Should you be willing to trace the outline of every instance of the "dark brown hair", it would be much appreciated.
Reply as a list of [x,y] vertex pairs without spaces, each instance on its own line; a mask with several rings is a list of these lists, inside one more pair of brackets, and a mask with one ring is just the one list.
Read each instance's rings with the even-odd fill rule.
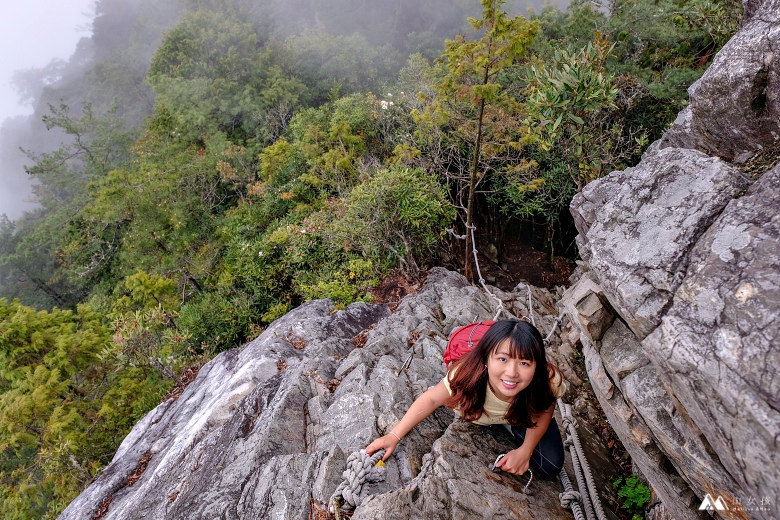
[[510,358],[536,361],[535,373],[530,384],[515,396],[504,418],[508,424],[523,426],[527,428],[535,426],[534,418],[549,408],[556,401],[549,384],[550,373],[557,373],[558,369],[547,361],[542,337],[536,327],[527,322],[515,319],[497,321],[492,325],[474,348],[450,366],[448,374],[452,395],[445,403],[448,408],[457,409],[463,419],[471,421],[477,420],[483,413],[488,383],[487,361],[492,352],[507,339]]

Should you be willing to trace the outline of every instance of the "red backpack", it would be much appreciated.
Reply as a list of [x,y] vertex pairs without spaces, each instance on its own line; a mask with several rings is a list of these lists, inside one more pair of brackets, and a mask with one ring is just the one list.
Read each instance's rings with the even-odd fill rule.
[[462,326],[454,330],[451,334],[443,356],[444,362],[447,367],[454,361],[458,359],[470,351],[478,342],[487,331],[496,321],[490,320],[486,320]]

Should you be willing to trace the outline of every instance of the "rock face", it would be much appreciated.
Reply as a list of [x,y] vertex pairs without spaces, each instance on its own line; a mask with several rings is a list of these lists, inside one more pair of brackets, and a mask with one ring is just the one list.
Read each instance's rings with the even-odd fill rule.
[[[322,300],[307,303],[273,323],[260,337],[241,348],[221,354],[205,365],[177,401],[168,400],[146,416],[124,441],[111,464],[62,514],[60,519],[295,519],[324,518],[325,505],[342,480],[347,456],[390,429],[402,416],[413,400],[445,374],[442,356],[448,333],[458,325],[493,317],[496,303],[455,273],[435,268],[417,294],[405,298],[392,310],[386,305],[355,304],[332,313],[332,301]],[[515,446],[503,427],[483,428],[456,421],[453,412],[441,408],[412,431],[388,461],[385,480],[370,487],[368,499],[354,511],[353,519],[482,519],[519,518],[556,519],[574,518],[559,502],[561,482],[535,480],[532,495],[523,493],[524,478],[489,471],[488,464]],[[543,290],[520,285],[513,293],[497,292],[508,308],[527,313],[528,291],[533,292],[534,318],[543,333],[552,329],[557,312],[552,295]],[[614,470],[595,469],[606,477],[614,475]]]
[[697,149],[710,155],[733,159],[754,153],[758,149],[776,144],[780,137],[780,51],[777,46],[780,35],[780,2],[776,0],[764,0],[763,5],[756,7],[757,2],[746,2],[746,13],[749,17],[741,29],[721,50],[703,76],[689,88],[690,105],[679,114],[673,126],[661,140],[660,146]]
[[748,176],[723,158],[739,163],[778,145],[780,137],[780,0],[750,3],[752,17],[723,49],[703,77],[689,90],[691,102],[664,137],[653,145],[636,167],[612,174],[588,185],[571,203],[585,274],[566,293],[561,304],[578,330],[590,380],[603,409],[639,470],[647,477],[673,519],[693,519],[705,514],[698,510],[706,494],[722,497],[729,510],[715,513],[728,518],[780,518],[780,351],[780,167],[770,163]]

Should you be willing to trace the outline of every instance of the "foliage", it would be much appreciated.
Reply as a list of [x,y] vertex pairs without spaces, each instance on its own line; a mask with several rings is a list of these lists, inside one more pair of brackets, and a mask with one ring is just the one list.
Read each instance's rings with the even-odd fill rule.
[[[444,75],[439,85],[437,98],[418,119],[422,126],[435,127],[450,126],[450,133],[463,141],[460,146],[467,148],[466,155],[470,157],[467,168],[457,168],[453,176],[457,184],[458,198],[457,205],[465,209],[463,217],[465,229],[470,230],[474,225],[475,193],[487,170],[482,154],[490,157],[503,148],[518,146],[516,135],[523,129],[512,128],[511,122],[517,120],[520,108],[499,82],[500,75],[526,54],[538,31],[538,26],[522,17],[509,18],[501,8],[504,2],[500,0],[482,0],[483,11],[481,19],[468,19],[472,27],[482,37],[468,41],[463,35],[447,41],[441,59]],[[471,234],[466,232],[465,271],[467,279],[472,277],[472,251]],[[496,146],[483,148],[483,143],[501,143]],[[438,140],[438,132],[431,132],[434,142]]]
[[334,87],[343,95],[377,90],[387,78],[395,74],[399,67],[401,59],[397,51],[388,45],[382,46],[371,45],[363,35],[355,32],[347,36],[330,34],[320,29],[306,29],[295,35],[289,36],[280,46],[277,51],[281,67],[286,73],[299,79],[308,87],[308,102],[315,106],[327,102]]
[[[197,294],[190,302],[182,306],[177,322],[177,329],[166,328],[167,343],[157,339],[161,344],[157,347],[163,355],[172,356],[186,352],[214,354],[232,347],[252,338],[252,324],[259,322],[262,317],[251,295],[229,290],[216,290]],[[167,363],[174,363],[176,358],[171,357]],[[159,334],[149,339],[159,338]]]
[[[3,518],[54,518],[111,457],[119,441],[149,407],[136,405],[150,396],[156,400],[169,387],[149,374],[116,372],[113,365],[101,359],[101,353],[110,339],[110,329],[100,315],[83,307],[74,312],[55,309],[51,312],[39,311],[0,299],[0,446],[0,465],[3,469],[3,477],[0,481],[0,508]],[[103,409],[103,396],[109,391],[117,392],[131,384],[138,391],[126,394],[124,403],[116,402],[111,410]]]
[[642,518],[643,509],[651,501],[651,492],[647,485],[639,481],[636,475],[632,475],[626,478],[620,477],[613,481],[613,487],[617,489],[618,497],[624,500],[621,507],[636,518]]
[[187,139],[194,141],[217,130],[244,138],[268,138],[263,124],[270,111],[281,105],[296,107],[306,91],[305,85],[295,78],[284,75],[277,64],[270,49],[263,50],[262,43],[254,27],[249,23],[215,11],[200,10],[184,16],[181,22],[167,35],[153,58],[149,71],[149,80],[159,96],[158,103],[176,110],[177,130]]
[[[41,209],[15,222],[0,220],[0,290],[48,312],[0,301],[0,514],[5,518],[53,518],[108,461],[124,435],[143,414],[156,405],[194,355],[210,356],[253,338],[260,328],[309,298],[330,298],[339,306],[370,299],[368,289],[393,268],[413,277],[436,262],[445,230],[453,224],[484,229],[481,239],[500,246],[507,229],[527,219],[554,229],[574,194],[591,180],[636,162],[646,142],[659,136],[686,100],[686,91],[735,29],[741,13],[740,0],[614,0],[608,14],[578,0],[562,12],[549,5],[527,19],[507,16],[501,0],[482,0],[468,34],[462,30],[464,14],[478,7],[466,1],[423,0],[407,5],[334,0],[326,12],[308,0],[295,4],[310,7],[298,23],[284,20],[292,3],[242,0],[189,0],[173,3],[158,17],[154,0],[101,0],[92,40],[82,44],[72,62],[23,76],[47,78],[48,88],[25,86],[24,93],[41,102],[73,98],[94,100],[94,104],[54,102],[42,122],[64,144],[29,154]],[[629,479],[619,484],[625,502],[637,511],[644,505],[642,485]],[[84,81],[56,79],[84,66]],[[434,63],[429,62],[446,37],[457,33]],[[350,20],[365,20],[363,35],[355,33]],[[404,52],[416,51],[396,77]],[[179,22],[163,37],[182,8]]]
[[602,29],[617,43],[614,60],[610,64],[611,69],[619,73],[629,73],[636,78],[656,96],[673,105],[672,114],[676,113],[685,104],[687,87],[701,75],[714,55],[736,29],[742,14],[742,6],[740,0],[726,0],[722,2],[713,2],[709,0],[659,0],[651,2],[632,0],[617,0],[612,3],[610,16]]
[[122,366],[130,366],[147,371],[156,370],[165,378],[173,381],[178,382],[174,366],[177,359],[184,357],[176,346],[184,344],[188,337],[176,331],[173,321],[174,316],[162,310],[162,305],[152,309],[124,314],[115,319],[113,323],[115,349],[111,352],[116,358],[116,362]]
[[344,238],[365,257],[375,259],[379,262],[387,262],[389,253],[395,260],[402,271],[411,276],[417,276],[421,265],[425,265],[424,259],[429,258],[434,245],[440,240],[454,216],[454,209],[448,200],[446,192],[435,177],[418,168],[397,167],[390,169],[380,169],[375,176],[356,187],[344,201],[334,225],[334,234]]
[[298,289],[305,299],[329,298],[341,307],[357,301],[371,301],[371,295],[367,293],[367,289],[380,284],[375,275],[374,267],[371,261],[356,258],[348,261],[344,269],[337,271],[328,281],[320,279],[312,284],[298,283]]
[[[551,63],[535,63],[530,66],[527,73],[528,86],[526,105],[529,115],[527,122],[533,130],[530,141],[546,152],[555,147],[564,159],[563,171],[579,192],[585,184],[605,174],[647,144],[645,136],[626,135],[614,111],[617,107],[615,102],[620,92],[615,85],[615,79],[606,72],[604,64],[613,47],[603,35],[599,35],[595,42],[573,54],[564,50],[555,52],[554,59]],[[520,190],[534,191],[538,188],[529,183],[524,183]]]

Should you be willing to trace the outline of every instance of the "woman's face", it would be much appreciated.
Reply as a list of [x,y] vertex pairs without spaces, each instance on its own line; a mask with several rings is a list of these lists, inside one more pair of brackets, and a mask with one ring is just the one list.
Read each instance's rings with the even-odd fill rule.
[[493,393],[502,401],[509,402],[532,382],[537,362],[529,360],[510,357],[509,341],[507,338],[489,356],[487,361],[488,381]]

